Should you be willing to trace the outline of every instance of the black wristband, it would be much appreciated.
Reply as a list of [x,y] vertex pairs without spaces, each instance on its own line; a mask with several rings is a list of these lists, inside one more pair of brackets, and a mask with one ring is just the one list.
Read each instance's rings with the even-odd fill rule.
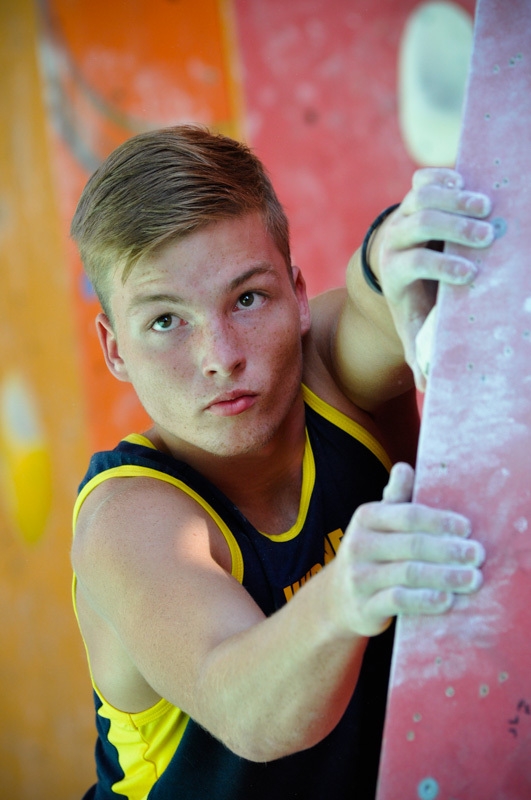
[[382,211],[369,227],[362,244],[361,251],[361,266],[364,278],[371,289],[382,296],[383,292],[380,283],[370,267],[367,257],[367,251],[372,235],[383,222],[401,203],[396,203]]

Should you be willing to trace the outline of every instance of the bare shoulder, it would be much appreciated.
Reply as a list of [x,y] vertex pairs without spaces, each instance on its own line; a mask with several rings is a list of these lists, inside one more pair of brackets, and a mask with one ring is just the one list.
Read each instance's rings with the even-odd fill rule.
[[141,711],[154,705],[161,696],[190,713],[194,710],[194,682],[208,651],[225,637],[259,620],[263,614],[231,574],[231,558],[229,548],[217,526],[200,504],[176,487],[151,478],[112,478],[95,489],[87,498],[80,511],[72,552],[72,560],[77,582],[76,592],[79,621],[89,654],[93,677],[100,691],[112,705],[129,712]]
[[338,383],[335,371],[334,346],[338,322],[341,316],[347,297],[345,289],[335,289],[323,293],[311,299],[310,303],[311,313],[311,328],[304,340],[304,361],[303,380],[309,388],[328,402],[341,402],[343,393]]
[[[194,499],[176,487],[163,481],[147,477],[110,478],[98,486],[87,496],[80,510],[76,526],[73,550],[74,567],[78,575],[89,573],[96,565],[98,571],[107,565],[116,573],[127,565],[127,569],[131,568],[136,560],[144,558],[144,551],[148,552],[150,562],[164,557],[169,549],[173,553],[192,548],[209,555],[230,573],[230,552],[217,526],[213,525],[209,515]],[[103,554],[108,558],[104,565]]]
[[333,289],[311,300],[312,327],[304,342],[304,367],[303,380],[309,388],[331,405],[365,427],[385,448],[393,461],[404,460],[414,464],[419,424],[417,400],[410,373],[402,358],[382,358],[379,339],[363,316],[357,313],[346,289]]
[[326,291],[312,298],[310,301],[312,316],[312,330],[316,340],[319,344],[320,349],[329,349],[336,334],[337,324],[348,298],[347,291],[344,287]]
[[313,392],[335,408],[375,432],[370,414],[356,402],[355,398],[342,383],[341,376],[337,368],[336,349],[337,329],[349,298],[345,289],[332,289],[311,299],[312,326],[304,341],[304,362],[303,381]]

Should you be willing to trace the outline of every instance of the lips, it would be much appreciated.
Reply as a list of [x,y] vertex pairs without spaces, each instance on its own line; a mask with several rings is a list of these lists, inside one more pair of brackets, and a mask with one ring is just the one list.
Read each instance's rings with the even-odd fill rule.
[[256,394],[250,392],[248,393],[240,390],[227,393],[219,396],[207,406],[207,410],[216,415],[223,416],[233,416],[242,413],[252,407],[255,403],[257,398]]

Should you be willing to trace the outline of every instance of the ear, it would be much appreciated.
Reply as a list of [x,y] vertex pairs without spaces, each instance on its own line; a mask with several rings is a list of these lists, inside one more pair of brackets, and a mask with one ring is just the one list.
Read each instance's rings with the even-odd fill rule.
[[305,334],[309,331],[311,323],[311,314],[307,294],[305,280],[299,267],[292,265],[292,274],[295,293],[298,300],[301,325],[301,335]]
[[117,338],[110,321],[106,314],[102,312],[97,315],[95,322],[97,333],[107,366],[111,373],[119,380],[129,382],[128,372],[124,362],[120,355]]

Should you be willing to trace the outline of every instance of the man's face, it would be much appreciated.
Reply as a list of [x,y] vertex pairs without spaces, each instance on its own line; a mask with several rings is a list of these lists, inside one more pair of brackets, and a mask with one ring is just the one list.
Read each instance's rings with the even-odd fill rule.
[[114,325],[102,314],[96,322],[108,366],[115,377],[132,383],[144,407],[153,420],[159,433],[174,452],[183,456],[197,449],[225,457],[258,452],[276,436],[291,413],[299,393],[302,366],[301,337],[310,325],[304,282],[296,267],[292,284],[286,265],[258,214],[251,214],[244,217],[216,222],[170,245],[144,263],[136,265],[124,286],[118,273],[113,278],[111,303]]

